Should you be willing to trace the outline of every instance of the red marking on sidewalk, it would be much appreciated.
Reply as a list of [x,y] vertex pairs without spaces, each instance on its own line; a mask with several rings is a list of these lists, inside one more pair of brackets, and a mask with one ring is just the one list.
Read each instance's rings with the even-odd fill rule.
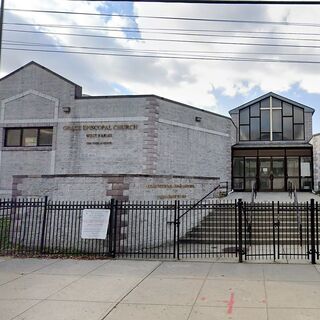
[[228,302],[227,310],[227,314],[232,314],[233,310],[233,306],[235,302],[234,297],[234,292],[231,292],[229,301]]

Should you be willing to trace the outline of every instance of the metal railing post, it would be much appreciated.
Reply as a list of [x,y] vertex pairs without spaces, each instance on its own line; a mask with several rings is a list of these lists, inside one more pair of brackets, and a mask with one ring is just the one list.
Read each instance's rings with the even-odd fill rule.
[[180,227],[180,202],[178,199],[176,202],[176,206],[175,206],[177,214],[177,220],[175,220],[175,225],[176,237],[177,253],[177,258],[179,261],[180,257],[180,247],[179,243]]
[[311,199],[311,204],[310,217],[311,219],[310,223],[311,223],[310,227],[311,237],[311,251],[310,249],[311,257],[311,262],[312,264],[316,264],[316,255],[315,236],[315,203],[314,199]]
[[175,200],[174,209],[174,235],[173,233],[174,241],[173,254],[173,258],[176,259],[177,240],[176,236],[177,232],[177,221],[178,223],[177,218],[177,200]]
[[238,249],[239,255],[239,263],[242,263],[243,261],[243,256],[242,239],[242,224],[243,208],[243,204],[242,199],[239,199],[238,202],[238,221],[239,225],[238,229],[239,243],[238,241],[239,245]]
[[[110,254],[113,258],[113,242],[114,224],[114,214],[113,209],[114,199],[111,199],[110,204],[110,210],[109,227],[109,232],[108,236],[109,246],[109,256]],[[106,207],[107,209],[107,206]]]
[[48,196],[45,196],[44,206],[44,210],[42,224],[41,238],[40,247],[40,253],[43,254],[44,252],[45,233],[46,226],[47,214]]
[[118,205],[118,201],[113,199],[111,201],[111,205],[113,212],[114,223],[113,228],[113,244],[112,257],[115,258],[116,256],[117,242],[116,244],[117,238],[117,217]]

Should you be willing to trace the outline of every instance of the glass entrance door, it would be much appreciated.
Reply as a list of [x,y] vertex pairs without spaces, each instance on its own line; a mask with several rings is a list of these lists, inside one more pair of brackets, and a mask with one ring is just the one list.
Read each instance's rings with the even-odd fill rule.
[[272,190],[275,191],[284,191],[285,189],[285,163],[284,158],[272,158],[272,178],[273,176],[272,183]]
[[285,191],[285,163],[284,158],[278,158],[266,157],[264,158],[260,158],[259,165],[259,191]]
[[271,158],[260,158],[259,165],[259,191],[268,191],[272,190],[271,187]]

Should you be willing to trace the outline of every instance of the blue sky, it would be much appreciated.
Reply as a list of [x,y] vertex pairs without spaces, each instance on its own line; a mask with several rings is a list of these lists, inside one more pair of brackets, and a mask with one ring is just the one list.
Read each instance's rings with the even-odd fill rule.
[[[46,27],[27,27],[5,26],[5,28],[43,31],[41,35],[4,31],[4,40],[34,42],[53,45],[61,49],[63,45],[96,47],[104,50],[91,50],[91,52],[111,52],[106,50],[127,50],[137,54],[143,50],[155,50],[164,54],[163,50],[180,51],[179,55],[186,55],[188,51],[208,52],[212,55],[223,57],[252,57],[254,52],[259,57],[279,59],[285,57],[278,53],[302,54],[298,56],[289,56],[284,58],[299,60],[320,60],[319,49],[270,47],[254,46],[258,42],[282,44],[318,45],[319,37],[307,36],[315,41],[294,39],[277,40],[238,38],[247,31],[294,33],[320,33],[318,26],[304,27],[238,23],[215,23],[134,18],[120,18],[117,14],[187,17],[218,19],[277,21],[293,23],[318,23],[320,19],[320,7],[268,6],[238,6],[159,4],[123,2],[117,3],[108,1],[91,3],[60,0],[45,1],[33,0],[26,2],[12,0],[5,5],[9,8],[71,11],[114,14],[114,17],[53,15],[47,14],[31,14],[9,11],[5,12],[5,21],[39,24],[49,23],[59,25],[63,24],[101,26],[123,31],[107,31],[87,30],[82,32],[94,35],[146,38],[155,38],[242,42],[248,42],[249,46],[209,44],[165,42],[107,38],[89,38],[50,34],[50,32],[62,32],[60,28]],[[102,95],[123,94],[155,94],[211,111],[227,115],[229,110],[268,92],[272,91],[316,109],[314,117],[314,132],[320,132],[320,107],[318,103],[320,96],[320,64],[299,64],[188,60],[172,59],[119,57],[20,51],[11,51],[4,49],[1,69],[3,75],[33,60],[50,68],[82,86],[85,93]],[[215,31],[227,30],[237,38],[228,38],[213,36],[208,37],[156,34],[146,32],[148,28],[161,29],[203,29]],[[124,28],[138,28],[141,32],[126,32]],[[62,31],[73,33],[82,30],[70,28]],[[297,36],[281,35],[290,38],[307,38],[303,35]],[[311,53],[316,55],[311,57],[306,55]],[[112,53],[125,51],[111,51]]]

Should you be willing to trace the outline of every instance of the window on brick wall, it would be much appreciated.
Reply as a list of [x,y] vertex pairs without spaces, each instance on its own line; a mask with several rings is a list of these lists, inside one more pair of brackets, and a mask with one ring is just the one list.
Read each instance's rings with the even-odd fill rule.
[[7,147],[27,147],[48,146],[52,146],[53,127],[29,127],[27,128],[5,128],[5,138],[4,145]]

